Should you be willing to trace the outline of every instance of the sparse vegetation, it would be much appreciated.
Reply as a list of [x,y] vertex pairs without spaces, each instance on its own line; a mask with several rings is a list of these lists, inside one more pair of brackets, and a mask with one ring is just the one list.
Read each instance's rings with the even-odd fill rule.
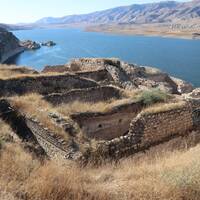
[[186,102],[182,101],[178,101],[180,102],[163,103],[156,104],[152,106],[148,107],[143,110],[141,114],[151,114],[156,113],[163,112],[175,109],[181,108],[186,105]]
[[11,138],[12,131],[9,125],[4,122],[5,121],[0,120],[0,148],[2,147],[5,142],[12,141],[12,136]]
[[145,90],[140,93],[137,98],[139,102],[140,101],[144,103],[143,104],[148,106],[154,104],[154,103],[165,102],[169,97],[169,95],[165,92],[157,88],[152,88],[154,89]]
[[34,70],[30,68],[25,67],[21,67],[14,65],[12,65],[0,64],[0,79],[17,78],[15,77],[26,76],[32,76],[30,75],[34,76],[37,75],[37,72]]
[[84,102],[76,101],[72,103],[68,104],[64,104],[57,106],[59,107],[54,108],[59,112],[66,116],[68,116],[71,114],[79,112],[106,112],[110,110],[115,106],[126,103],[130,102],[130,99],[123,99],[117,100],[111,99],[111,100],[104,102],[93,103],[89,102]]
[[43,73],[39,73],[36,71],[30,68],[26,67],[21,67],[13,65],[0,64],[0,79],[4,80],[9,79],[19,78],[28,77],[33,77],[44,76],[61,75],[65,74],[66,73],[53,72]]
[[61,165],[52,161],[41,163],[26,152],[16,143],[11,144],[7,143],[4,148],[0,152],[0,199],[10,199],[17,200],[21,199],[38,200],[69,200],[80,200],[85,199],[90,200],[106,200],[110,199],[117,200],[121,199],[148,200],[171,200],[181,200],[183,199],[198,200],[200,192],[200,161],[199,157],[200,149],[199,145],[187,151],[171,151],[157,149],[144,155],[137,157],[124,160],[117,164],[109,164],[96,168],[89,166],[85,168],[81,168],[75,164],[71,166]]
[[[28,145],[29,142],[17,140],[11,136],[15,130],[11,130],[5,122],[0,120],[0,199],[5,200],[108,200],[181,200],[198,200],[200,195],[200,160],[199,156],[200,150],[200,145],[190,149],[188,148],[197,143],[200,139],[197,133],[196,126],[191,133],[179,136],[169,129],[170,137],[175,135],[166,144],[165,140],[158,140],[159,145],[152,147],[149,151],[145,149],[149,138],[150,138],[149,147],[151,144],[151,137],[154,138],[155,128],[151,133],[146,133],[143,129],[149,129],[139,122],[135,127],[132,120],[140,114],[145,114],[162,112],[182,108],[186,104],[182,98],[173,98],[165,92],[157,88],[153,89],[145,90],[123,91],[121,95],[125,98],[119,100],[113,99],[103,102],[93,103],[76,101],[60,105],[54,106],[46,101],[43,95],[29,93],[22,96],[13,96],[5,97],[16,110],[30,118],[34,118],[44,126],[45,130],[49,130],[56,135],[43,133],[39,130],[44,137],[37,137],[39,144],[34,139],[34,144],[30,143],[36,148],[40,146],[52,160],[45,160],[46,158],[41,152],[37,151],[38,155],[32,154],[33,150]],[[81,166],[81,162],[75,162],[83,152],[87,160],[87,153],[97,152],[95,156],[99,160],[103,159],[98,152],[98,147],[101,143],[112,159],[103,160],[100,166],[88,157],[88,161],[87,166]],[[28,76],[34,77],[39,76],[43,76],[45,74],[30,74],[22,69],[14,69],[14,74],[0,65],[0,78],[16,78]],[[101,112],[101,115],[94,113],[90,116],[97,116],[97,123],[89,119],[87,121],[91,127],[87,127],[84,123],[80,124],[74,120],[70,119],[70,115],[78,112]],[[133,151],[134,157],[124,158],[121,160],[117,160],[120,150],[132,152]],[[110,135],[112,140],[108,142],[106,137],[93,138],[94,133],[102,136],[107,131]],[[105,112],[113,111],[111,110],[119,105],[123,106],[114,110],[107,118],[103,119]],[[8,111],[9,120],[12,120],[12,125],[17,122],[13,118],[13,112]],[[165,132],[164,128],[156,127],[159,131],[158,139]],[[183,121],[182,118],[174,123],[172,127],[176,130],[176,124]],[[148,71],[149,74],[159,73],[153,68]],[[31,127],[30,128],[36,136],[37,126]],[[135,129],[142,130],[144,134],[133,133]],[[176,116],[180,113],[185,113],[185,109],[177,111]],[[58,75],[59,73],[48,73],[44,76],[53,75]],[[143,148],[147,151],[141,152],[134,151]],[[184,124],[189,132],[191,127]],[[58,87],[52,86],[56,93]],[[65,130],[68,130],[70,134],[66,134]],[[146,82],[141,86],[146,87]],[[61,149],[58,144],[63,144]],[[190,117],[193,115],[190,109]],[[186,118],[189,115],[186,110]],[[154,122],[149,125],[157,125]],[[23,129],[20,127],[17,133]],[[133,143],[132,147],[127,143]],[[74,67],[78,69],[75,62]],[[191,118],[189,123],[193,124]],[[164,121],[164,118],[157,120]],[[40,154],[43,159],[40,161]],[[79,116],[84,117],[84,113]],[[64,157],[68,159],[66,163]],[[140,148],[136,149],[137,144]],[[2,116],[5,117],[4,111]],[[45,81],[45,85],[49,86]],[[148,124],[146,120],[143,122]]]

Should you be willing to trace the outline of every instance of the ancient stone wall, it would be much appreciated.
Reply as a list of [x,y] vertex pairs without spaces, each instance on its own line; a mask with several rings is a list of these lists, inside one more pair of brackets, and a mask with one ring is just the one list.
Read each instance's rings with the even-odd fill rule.
[[108,81],[107,82],[113,81],[112,77],[108,72],[106,69],[101,69],[99,70],[85,71],[81,72],[77,72],[75,73],[81,77],[86,78],[88,78],[94,80],[98,82]]
[[192,111],[189,105],[187,105],[182,108],[175,109],[163,112],[152,114],[142,114],[140,115],[132,121],[130,127],[129,134],[135,135],[135,136],[137,140],[140,145],[147,145],[152,144],[156,142],[162,141],[163,139],[167,138],[176,134],[183,134],[187,131],[191,129],[192,129],[193,126]]
[[63,143],[57,140],[59,139],[54,138],[49,131],[44,129],[39,123],[29,119],[26,119],[27,126],[28,126],[34,135],[37,139],[37,140],[40,145],[45,151],[48,156],[53,159],[66,159],[68,155],[69,152],[67,151],[68,149],[65,145],[61,144]]
[[47,94],[52,93],[75,89],[78,88],[84,88],[95,87],[99,85],[94,81],[82,78],[76,75],[72,75],[66,74],[65,75],[39,76],[32,77],[34,76],[27,77],[15,78],[3,80],[0,80],[0,88],[1,88],[0,92],[0,96],[5,96],[17,94],[22,94],[30,92],[35,92],[43,94]]
[[50,73],[55,72],[60,73],[69,72],[69,69],[67,65],[54,65],[52,66],[45,66],[43,70],[42,69],[42,73]]
[[117,99],[121,98],[121,91],[115,87],[107,86],[99,86],[101,87],[88,88],[82,89],[78,89],[72,90],[66,93],[61,93],[51,94],[44,97],[44,99],[55,105],[61,104],[64,103],[68,103],[76,101],[87,102],[95,102],[106,101],[113,98],[113,99]]
[[132,120],[128,134],[113,139],[109,141],[103,142],[99,144],[95,153],[93,154],[101,156],[104,158],[118,159],[124,156],[130,155],[149,148],[158,144],[171,140],[172,138],[185,135],[193,129],[193,125],[192,112],[190,106],[187,105],[181,108],[164,112],[153,114],[143,115],[139,114],[137,117]]
[[83,58],[79,59],[76,59],[72,60],[69,64],[69,68],[73,71],[84,71],[95,70],[104,69],[106,65],[109,65],[120,66],[120,60],[113,58],[109,59],[105,58]]
[[101,113],[79,113],[71,115],[72,119],[77,122],[82,130],[88,137],[93,138],[105,140],[110,140],[114,138],[119,137],[127,133],[128,131],[131,120],[137,115],[137,113],[141,111],[142,107],[141,103],[139,102],[132,102],[125,104],[114,107],[113,109],[107,112]]
[[42,146],[40,146],[37,140],[37,139],[33,133],[28,127],[24,116],[21,115],[18,111],[11,107],[11,106],[7,100],[3,99],[1,99],[0,102],[0,118],[4,121],[9,124],[12,129],[14,134],[16,134],[12,137],[18,138],[20,141],[24,142],[23,144],[24,148],[28,148],[31,152],[37,156],[46,156],[46,152],[44,150]]

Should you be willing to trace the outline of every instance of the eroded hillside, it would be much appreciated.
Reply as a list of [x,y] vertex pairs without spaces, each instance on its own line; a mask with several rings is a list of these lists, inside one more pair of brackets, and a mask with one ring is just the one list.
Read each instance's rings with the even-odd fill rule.
[[140,200],[167,199],[180,200],[184,198],[193,200],[198,199],[200,193],[199,172],[199,155],[200,95],[200,90],[182,80],[172,77],[155,68],[139,66],[121,61],[117,59],[104,59],[85,58],[74,60],[63,66],[48,66],[40,73],[30,68],[4,65],[0,65],[0,126],[0,199],[26,200],[51,199],[57,200],[78,199],[136,199]]
[[[166,142],[174,138],[187,135],[194,131],[198,132],[199,114],[199,110],[200,106],[198,89],[194,90],[191,85],[181,80],[171,77],[155,68],[149,67],[140,67],[136,65],[126,63],[117,59],[95,59],[85,58],[74,60],[64,66],[48,66],[40,73],[30,69],[21,67],[1,65],[0,70],[2,77],[0,81],[1,94],[0,108],[2,119],[11,125],[22,142],[27,140],[37,145],[36,152],[38,151],[38,145],[45,152],[46,156],[54,160],[77,161],[82,163],[93,162],[100,162],[104,160],[118,160],[121,158],[132,155],[156,145]],[[194,92],[197,96],[193,97]]]

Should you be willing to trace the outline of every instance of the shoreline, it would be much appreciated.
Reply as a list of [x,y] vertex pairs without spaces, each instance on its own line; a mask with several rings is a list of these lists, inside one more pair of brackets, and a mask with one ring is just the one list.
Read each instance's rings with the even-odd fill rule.
[[156,24],[158,25],[134,25],[130,26],[124,25],[105,25],[89,26],[85,27],[84,31],[89,32],[96,32],[110,34],[126,35],[131,36],[142,36],[170,38],[180,39],[199,40],[200,40],[200,30],[181,30],[177,29],[177,30],[170,29],[170,25],[162,25]]
[[19,47],[15,49],[9,52],[8,52],[2,56],[1,61],[0,59],[0,64],[4,64],[5,63],[10,59],[15,56],[21,53],[25,50],[24,47]]
[[173,35],[167,34],[157,34],[141,33],[133,33],[129,32],[117,31],[104,31],[106,30],[102,31],[90,30],[84,30],[87,32],[105,33],[106,34],[113,34],[125,36],[139,36],[154,37],[168,38],[177,39],[195,40],[200,40],[200,36],[199,38],[194,38],[191,36],[186,36],[188,35],[182,36]]

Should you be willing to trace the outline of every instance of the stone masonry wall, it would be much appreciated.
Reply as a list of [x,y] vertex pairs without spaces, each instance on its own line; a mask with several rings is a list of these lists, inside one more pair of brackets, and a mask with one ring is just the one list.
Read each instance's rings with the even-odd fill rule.
[[101,70],[89,71],[77,72],[75,73],[81,77],[86,78],[88,78],[94,80],[98,82],[103,81],[113,81],[112,77],[108,72],[106,69],[99,69]]
[[95,153],[104,158],[114,159],[118,159],[124,157],[122,156],[130,155],[149,148],[150,147],[170,140],[175,137],[185,134],[189,132],[193,129],[192,112],[190,106],[187,105],[182,108],[177,109],[159,113],[155,114],[143,115],[139,114],[136,118],[132,120],[128,134],[99,144]]
[[35,92],[43,94],[47,94],[56,92],[60,92],[68,90],[70,90],[78,88],[84,88],[95,87],[99,85],[94,81],[82,78],[76,75],[72,75],[66,74],[64,75],[40,76],[31,77],[11,78],[13,79],[0,80],[0,88],[1,88],[0,92],[0,96],[5,96],[17,94],[23,94],[29,92]]
[[131,122],[129,133],[135,135],[135,136],[140,144],[141,146],[146,145],[161,141],[165,138],[172,136],[176,134],[183,134],[187,131],[193,127],[192,111],[190,107],[191,106],[185,106],[185,107],[173,110],[169,110],[169,111],[152,114],[148,114],[140,115]]
[[34,135],[37,139],[37,140],[40,145],[45,151],[48,156],[53,159],[66,159],[67,153],[67,148],[64,147],[64,145],[50,135],[50,134],[47,129],[46,131],[38,122],[35,122],[29,119],[26,119],[27,126],[28,126]]
[[48,95],[44,97],[44,99],[55,105],[61,104],[64,103],[68,103],[76,101],[87,102],[95,102],[106,101],[113,98],[118,99],[121,97],[121,93],[120,90],[115,87],[107,86],[100,87],[102,86],[98,87],[81,89],[78,89],[72,90],[66,93],[57,93]]
[[122,136],[128,132],[129,126],[132,119],[141,111],[142,107],[141,103],[139,102],[131,102],[126,104],[125,104],[114,107],[113,109],[107,112],[101,113],[79,113],[71,115],[71,118],[78,123],[84,134],[85,133],[88,137],[103,140],[110,140],[114,138]]

